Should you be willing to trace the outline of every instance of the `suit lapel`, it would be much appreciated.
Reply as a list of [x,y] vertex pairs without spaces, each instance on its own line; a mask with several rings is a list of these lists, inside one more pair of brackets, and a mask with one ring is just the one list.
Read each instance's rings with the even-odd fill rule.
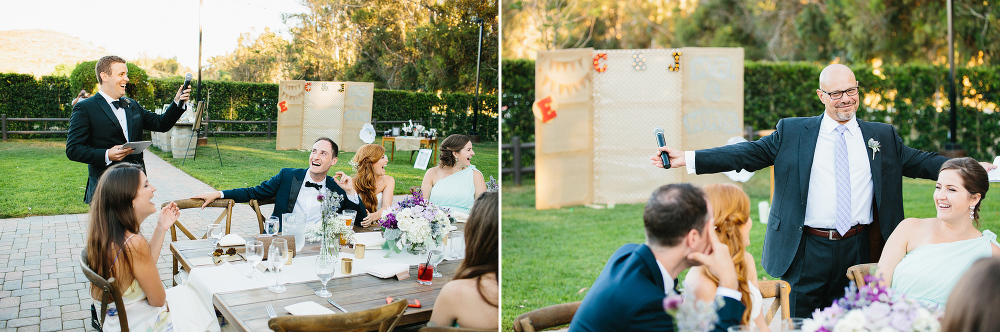
[[664,289],[665,285],[664,284],[663,275],[660,269],[655,260],[655,257],[648,246],[644,244],[640,244],[641,248],[637,249],[637,254],[641,257],[643,261],[651,272],[652,278],[653,283],[660,289]]
[[867,147],[868,142],[873,139],[878,140],[874,138],[876,129],[874,125],[870,123],[858,120],[859,126],[862,132],[862,136],[865,143],[869,164],[870,162],[870,167],[873,184],[876,208],[880,200],[881,192],[881,163],[873,150]]
[[287,203],[286,212],[291,212],[293,209],[299,193],[301,189],[303,181],[307,171],[304,169],[300,169],[293,173],[292,179],[290,183],[290,188],[289,195]]
[[[107,100],[99,93],[94,96],[95,100],[109,118],[109,119],[118,130],[118,132],[122,132],[122,128],[118,120],[118,119]],[[128,113],[126,110],[126,121],[127,123]]]
[[[127,132],[129,136],[126,140],[131,141],[131,137],[137,128],[135,127],[140,123],[133,119],[134,114],[132,105],[135,101],[130,101],[127,107],[124,108],[124,112],[126,119],[126,125],[129,127]],[[141,141],[141,134],[139,139]]]
[[809,188],[809,184],[811,172],[811,168],[814,158],[816,145],[818,140],[819,130],[823,115],[814,117],[807,121],[800,136],[799,158],[801,158],[798,163],[799,167],[800,183],[800,198],[804,203],[807,199],[807,195]]

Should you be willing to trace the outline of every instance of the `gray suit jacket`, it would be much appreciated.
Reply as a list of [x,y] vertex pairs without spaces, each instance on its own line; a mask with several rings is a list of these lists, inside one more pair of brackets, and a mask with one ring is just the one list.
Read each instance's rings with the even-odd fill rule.
[[[754,171],[773,165],[775,175],[775,190],[765,237],[762,265],[771,276],[784,276],[797,252],[802,236],[811,169],[822,116],[805,118],[788,118],[780,120],[774,133],[756,141],[696,151],[695,167],[699,174],[712,173],[743,169]],[[887,124],[857,120],[867,147],[870,138],[878,141],[881,147],[872,160],[873,149],[867,148],[873,183],[873,215],[879,220],[881,237],[886,240],[904,216],[902,201],[902,176],[936,180],[940,166],[948,159],[935,153],[921,151],[905,146],[893,126]]]

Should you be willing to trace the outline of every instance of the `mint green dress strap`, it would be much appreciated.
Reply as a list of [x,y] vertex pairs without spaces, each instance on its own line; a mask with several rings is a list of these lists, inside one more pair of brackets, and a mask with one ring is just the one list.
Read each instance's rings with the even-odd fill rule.
[[445,207],[458,212],[468,214],[475,200],[475,195],[474,172],[478,172],[474,165],[470,165],[464,169],[438,181],[432,188],[429,198],[430,202],[440,206]]
[[906,254],[894,270],[891,288],[897,292],[901,292],[909,298],[915,299],[924,304],[933,304],[943,307],[951,291],[959,279],[976,259],[992,256],[992,247],[997,244],[997,235],[989,230],[984,230],[979,238],[946,243],[929,244],[918,247]]

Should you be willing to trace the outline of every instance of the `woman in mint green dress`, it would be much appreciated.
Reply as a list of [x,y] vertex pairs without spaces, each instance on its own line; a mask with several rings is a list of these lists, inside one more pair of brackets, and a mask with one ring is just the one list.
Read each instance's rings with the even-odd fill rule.
[[943,306],[956,283],[974,261],[980,258],[1000,255],[1000,245],[996,240],[997,236],[989,230],[978,231],[979,208],[989,188],[987,172],[981,165],[971,158],[955,158],[942,164],[933,198],[937,213],[935,218],[920,219],[912,218],[903,220],[888,239],[878,265],[878,272],[886,284],[896,291],[925,304]]
[[474,202],[479,195],[486,191],[486,185],[483,174],[476,169],[471,163],[471,158],[475,155],[470,137],[465,135],[455,134],[447,137],[440,145],[440,161],[438,165],[428,170],[423,179],[421,188],[423,197],[433,203],[459,213],[459,219],[463,215],[467,216]]

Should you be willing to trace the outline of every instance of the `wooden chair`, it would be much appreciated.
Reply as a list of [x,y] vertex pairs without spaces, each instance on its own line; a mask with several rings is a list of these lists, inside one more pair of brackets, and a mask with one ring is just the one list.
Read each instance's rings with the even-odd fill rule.
[[517,317],[513,323],[514,330],[518,332],[533,332],[544,329],[569,324],[582,301],[559,304],[545,307],[527,312]]
[[428,326],[422,328],[417,332],[495,332],[498,330],[480,329],[471,329],[451,327]]
[[89,266],[87,255],[87,250],[83,249],[80,254],[79,262],[82,270],[87,279],[94,285],[102,290],[101,308],[97,315],[97,325],[93,326],[101,332],[105,319],[105,314],[108,308],[108,303],[114,302],[121,328],[123,332],[128,332],[128,325],[127,316],[120,289],[114,283],[114,278],[106,279],[102,277],[91,269]]
[[[235,203],[232,199],[217,199],[208,205],[208,207],[220,207],[225,209],[223,211],[216,220],[215,223],[221,223],[224,218],[226,219],[225,224],[224,234],[229,234],[231,228],[232,210]],[[192,233],[178,220],[172,226],[170,230],[171,234],[171,240],[175,242],[178,240],[177,235],[177,229],[179,229],[191,240],[199,239]],[[181,210],[193,208],[200,208],[205,200],[197,199],[182,199],[173,201]],[[178,262],[176,256],[173,256],[173,275],[177,275],[179,271]],[[171,202],[166,202],[161,205],[161,209],[169,204]],[[208,235],[207,233],[200,238],[205,239]],[[172,284],[177,285],[176,278]]]
[[359,332],[373,330],[376,326],[380,332],[389,332],[393,330],[407,307],[407,299],[396,299],[395,302],[376,308],[358,312],[342,313],[325,315],[283,316],[272,318],[267,322],[270,330],[282,332],[291,331],[303,332],[316,331]]
[[758,284],[763,298],[775,298],[775,299],[765,316],[765,323],[769,325],[780,307],[781,311],[781,319],[786,319],[790,318],[790,305],[789,303],[791,288],[788,282],[781,280],[759,280]]
[[249,204],[256,214],[259,224],[259,228],[260,234],[265,234],[264,225],[265,218],[260,209],[260,205],[274,204],[275,200],[274,198],[270,198],[272,199],[267,199],[259,201],[255,199],[251,199],[248,204]]
[[855,283],[857,287],[861,287],[866,286],[865,277],[873,274],[877,263],[868,263],[866,264],[861,264],[852,266],[847,270],[846,274],[849,279]]

